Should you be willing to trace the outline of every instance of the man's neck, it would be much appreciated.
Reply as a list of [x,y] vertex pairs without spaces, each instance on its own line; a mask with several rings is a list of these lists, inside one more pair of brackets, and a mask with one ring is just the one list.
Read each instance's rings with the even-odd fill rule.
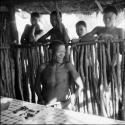
[[63,63],[56,62],[56,66],[60,66],[64,63],[62,62]]
[[108,29],[114,29],[116,27],[113,25],[109,27],[105,27]]

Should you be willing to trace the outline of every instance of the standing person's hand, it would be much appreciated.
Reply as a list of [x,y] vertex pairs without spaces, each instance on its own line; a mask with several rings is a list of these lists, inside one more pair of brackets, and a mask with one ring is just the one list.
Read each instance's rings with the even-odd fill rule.
[[98,38],[101,39],[106,39],[104,40],[113,39],[113,36],[110,34],[105,33],[101,33]]

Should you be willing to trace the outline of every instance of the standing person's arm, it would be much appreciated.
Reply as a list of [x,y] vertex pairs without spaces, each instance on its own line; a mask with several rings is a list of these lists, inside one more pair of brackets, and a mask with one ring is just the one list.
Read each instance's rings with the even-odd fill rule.
[[41,30],[40,33],[35,36],[35,41],[38,41],[43,35],[43,30]]
[[36,42],[43,36],[43,32],[44,31],[40,30],[39,29],[40,33],[35,35],[35,33],[37,26],[32,26],[31,31],[30,35],[29,33],[30,36],[29,37],[31,42]]
[[95,27],[92,31],[83,36],[81,39],[82,42],[87,41],[88,41],[91,40],[89,41],[94,40],[94,35],[98,33],[99,29],[99,27]]
[[41,65],[43,66],[39,66],[41,67],[39,68],[37,73],[36,76],[36,80],[35,91],[38,97],[38,103],[40,104],[44,104],[44,100],[42,96],[42,92],[41,88],[42,82],[43,82],[41,77],[44,69],[45,69],[46,66],[45,65]]
[[45,41],[47,38],[47,37],[51,36],[52,32],[53,32],[53,28],[50,30],[45,34],[41,36],[43,37],[40,38],[41,41]]
[[61,18],[59,12],[58,7],[56,11],[57,11],[57,22],[60,33],[63,34],[62,21],[62,16]]
[[62,32],[63,38],[63,42],[64,40],[65,44],[69,43],[70,39],[68,35],[67,31],[63,25],[62,24],[63,34]]

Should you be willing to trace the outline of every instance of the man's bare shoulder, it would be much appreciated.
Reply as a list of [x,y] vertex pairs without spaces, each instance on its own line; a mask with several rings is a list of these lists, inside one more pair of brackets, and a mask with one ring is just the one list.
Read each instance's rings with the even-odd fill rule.
[[67,62],[66,65],[67,69],[71,71],[72,70],[76,68],[73,66],[74,65],[69,62]]
[[97,26],[92,30],[97,30],[97,31],[104,28],[103,26]]
[[46,68],[49,63],[42,63],[39,67],[39,71],[41,72]]
[[98,34],[98,31],[99,33],[101,29],[102,31],[104,27],[98,26],[97,26],[90,32],[89,33],[93,35]]

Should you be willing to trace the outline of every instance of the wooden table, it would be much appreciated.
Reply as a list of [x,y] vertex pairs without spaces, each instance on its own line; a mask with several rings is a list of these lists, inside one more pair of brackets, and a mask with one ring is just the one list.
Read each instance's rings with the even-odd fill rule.
[[[87,114],[75,112],[73,111],[58,109],[59,108],[48,107],[41,105],[27,102],[23,101],[4,97],[4,99],[9,99],[10,103],[9,108],[7,110],[1,111],[0,118],[1,116],[0,123],[1,124],[125,124],[125,121],[116,120],[107,118],[94,115]],[[14,111],[15,111],[21,107],[25,107],[24,106],[28,108],[29,109],[34,110],[34,112],[36,112],[35,116],[31,117],[30,117],[27,119],[24,118],[24,116],[19,116],[19,115],[18,111],[16,114]],[[28,111],[23,111],[21,112],[26,113]],[[19,111],[20,112],[22,111]],[[37,112],[38,111],[40,112]]]

